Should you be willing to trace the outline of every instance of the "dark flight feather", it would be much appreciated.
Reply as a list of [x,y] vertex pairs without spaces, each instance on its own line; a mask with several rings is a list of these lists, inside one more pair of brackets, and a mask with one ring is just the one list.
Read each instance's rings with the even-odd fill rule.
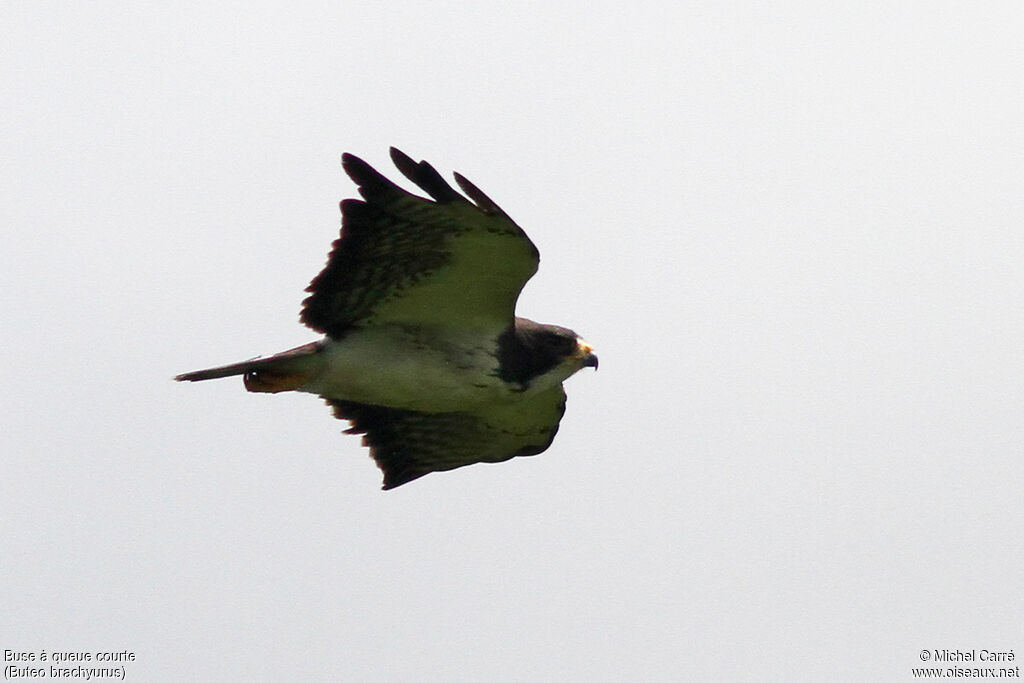
[[341,203],[342,228],[322,272],[310,283],[300,316],[303,323],[338,340],[352,327],[394,322],[421,325],[479,325],[484,318],[496,334],[512,324],[516,299],[526,282],[536,270],[540,254],[527,236],[494,202],[461,176],[457,176],[460,185],[478,204],[471,203],[450,186],[429,163],[416,161],[394,148],[390,155],[401,172],[432,197],[434,201],[408,193],[355,155],[344,154],[343,167],[357,185],[363,200],[346,199]]

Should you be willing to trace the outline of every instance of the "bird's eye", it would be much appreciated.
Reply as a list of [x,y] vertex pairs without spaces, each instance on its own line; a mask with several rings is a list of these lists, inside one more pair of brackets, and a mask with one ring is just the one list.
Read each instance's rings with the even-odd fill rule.
[[575,347],[575,342],[576,341],[559,336],[555,336],[550,338],[547,345],[552,351],[557,353],[560,355],[566,355],[572,352]]

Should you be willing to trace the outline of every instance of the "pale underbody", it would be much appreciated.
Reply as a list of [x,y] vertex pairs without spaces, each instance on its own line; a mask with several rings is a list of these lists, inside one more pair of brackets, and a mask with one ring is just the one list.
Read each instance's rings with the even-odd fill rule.
[[558,385],[582,366],[583,357],[570,357],[543,375],[532,379],[527,387],[504,381],[497,373],[496,342],[494,338],[475,334],[430,331],[421,327],[381,326],[352,331],[339,341],[325,340],[318,353],[307,357],[302,373],[308,380],[288,388],[329,398],[374,405],[427,412],[471,411],[481,406],[520,400]]

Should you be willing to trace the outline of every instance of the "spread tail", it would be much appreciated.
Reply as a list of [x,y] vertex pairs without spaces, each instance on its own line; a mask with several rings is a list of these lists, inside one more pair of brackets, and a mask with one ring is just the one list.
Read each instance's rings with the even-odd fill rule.
[[243,375],[244,383],[247,390],[253,392],[267,392],[271,393],[298,389],[316,376],[319,366],[315,360],[320,349],[320,344],[314,342],[264,358],[259,358],[218,367],[185,373],[175,377],[175,381],[199,381],[239,375]]

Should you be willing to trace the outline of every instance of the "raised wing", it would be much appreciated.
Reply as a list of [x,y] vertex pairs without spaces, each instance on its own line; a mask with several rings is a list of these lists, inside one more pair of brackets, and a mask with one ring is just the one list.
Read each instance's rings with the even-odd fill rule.
[[343,168],[357,184],[363,200],[348,199],[341,202],[342,226],[340,237],[334,243],[326,268],[311,282],[301,315],[305,325],[339,339],[349,328],[393,323],[492,330],[495,334],[512,324],[516,301],[523,286],[537,270],[539,253],[524,232],[487,196],[459,174],[454,177],[471,202],[455,190],[427,162],[417,162],[392,147],[391,158],[402,173],[432,197],[434,201],[414,195],[397,186],[355,155],[343,155]]
[[351,426],[345,433],[364,433],[363,444],[371,448],[371,454],[384,474],[383,489],[391,489],[432,472],[448,470],[480,462],[501,462],[516,456],[535,455],[547,449],[553,440],[565,409],[565,392],[558,386],[519,402],[488,406],[480,413],[424,413],[328,399],[336,417],[351,421]]

